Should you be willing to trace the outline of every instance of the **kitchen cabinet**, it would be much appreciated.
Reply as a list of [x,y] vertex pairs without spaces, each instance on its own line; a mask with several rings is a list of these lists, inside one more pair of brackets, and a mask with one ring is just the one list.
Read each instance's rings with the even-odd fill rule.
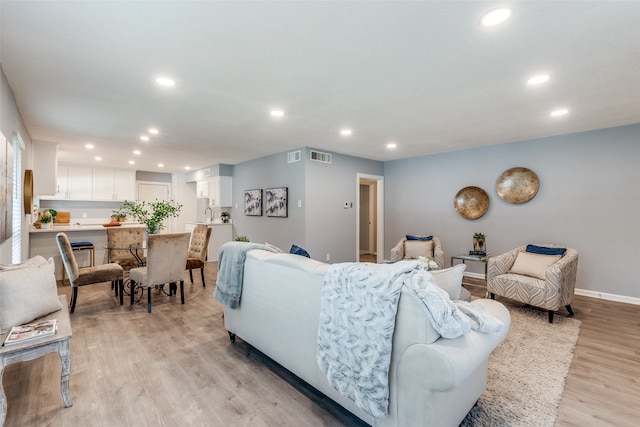
[[57,168],[57,183],[55,196],[42,196],[41,199],[68,200],[135,200],[135,171],[105,168],[94,168],[76,165],[59,164]]
[[208,196],[210,200],[210,206],[215,207],[232,207],[232,178],[227,176],[217,176],[209,179],[208,192]]
[[33,149],[33,194],[39,196],[56,196],[56,191],[58,144],[37,141],[33,141],[32,145]]
[[129,200],[135,200],[135,171],[124,170],[103,168],[93,168],[92,175],[92,200],[116,200],[120,201]]
[[209,198],[209,181],[198,181],[196,185],[196,193],[198,198]]

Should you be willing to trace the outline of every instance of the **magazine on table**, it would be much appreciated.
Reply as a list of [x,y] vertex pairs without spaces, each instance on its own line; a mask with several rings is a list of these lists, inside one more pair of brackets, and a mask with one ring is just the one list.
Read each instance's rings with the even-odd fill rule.
[[4,342],[4,346],[19,344],[28,341],[53,335],[57,332],[57,319],[52,319],[34,323],[16,326],[11,329]]

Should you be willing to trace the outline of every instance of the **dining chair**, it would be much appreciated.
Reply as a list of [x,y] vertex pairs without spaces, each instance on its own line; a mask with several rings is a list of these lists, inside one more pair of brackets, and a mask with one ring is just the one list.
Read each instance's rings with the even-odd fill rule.
[[205,225],[199,224],[192,231],[186,263],[186,268],[189,272],[191,282],[193,285],[193,275],[192,273],[193,269],[200,269],[203,287],[206,287],[204,272],[205,263],[207,259],[207,254],[210,237],[212,232],[212,228]]
[[[145,227],[111,227],[107,229],[107,248],[108,262],[118,264],[122,266],[125,272],[133,268],[143,266],[146,260],[142,252],[137,249],[122,249],[125,248],[143,248]],[[115,295],[118,296],[118,291],[119,287],[112,281],[112,287],[115,291]]]
[[78,288],[81,286],[106,282],[115,282],[122,290],[124,277],[124,271],[122,267],[115,263],[111,263],[85,267],[78,267],[73,250],[66,234],[61,232],[56,235],[56,242],[72,289],[72,293],[70,303],[70,312],[73,313],[77,302]]
[[[129,276],[131,283],[130,299],[132,305],[134,301],[135,286],[140,286],[147,289],[148,312],[151,313],[151,288],[157,288],[164,291],[163,286],[169,282],[170,287],[169,296],[175,295],[176,284],[180,282],[181,303],[184,304],[184,275],[190,237],[190,233],[178,233],[176,234],[150,234],[147,239],[147,251],[146,266],[134,268],[129,271]],[[120,289],[120,302],[123,303],[123,296],[124,286],[121,282]]]

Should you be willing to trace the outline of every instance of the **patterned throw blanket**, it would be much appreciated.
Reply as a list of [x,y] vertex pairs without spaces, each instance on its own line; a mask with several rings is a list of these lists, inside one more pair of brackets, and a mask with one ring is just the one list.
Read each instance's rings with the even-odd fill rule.
[[423,302],[427,316],[434,328],[445,338],[454,338],[469,332],[472,326],[478,331],[489,332],[501,329],[502,323],[488,314],[480,312],[472,306],[464,305],[473,318],[468,318],[449,298],[448,294],[436,285],[431,275],[417,261],[401,261],[393,264],[351,263],[333,264],[326,272],[323,287],[317,345],[317,364],[326,374],[331,386],[354,402],[361,409],[376,419],[385,417],[388,413],[389,395],[388,376],[397,308],[401,290],[403,284]]

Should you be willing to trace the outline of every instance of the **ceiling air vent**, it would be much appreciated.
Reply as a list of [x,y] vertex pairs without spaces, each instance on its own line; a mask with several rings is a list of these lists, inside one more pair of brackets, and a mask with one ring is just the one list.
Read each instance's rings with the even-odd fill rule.
[[204,177],[209,177],[210,175],[210,168],[205,168],[207,169],[203,169],[203,173]]
[[291,163],[298,162],[301,160],[301,151],[299,150],[297,151],[287,153],[287,163]]
[[331,154],[318,151],[314,150],[310,150],[310,160],[330,164],[332,163],[332,156]]

